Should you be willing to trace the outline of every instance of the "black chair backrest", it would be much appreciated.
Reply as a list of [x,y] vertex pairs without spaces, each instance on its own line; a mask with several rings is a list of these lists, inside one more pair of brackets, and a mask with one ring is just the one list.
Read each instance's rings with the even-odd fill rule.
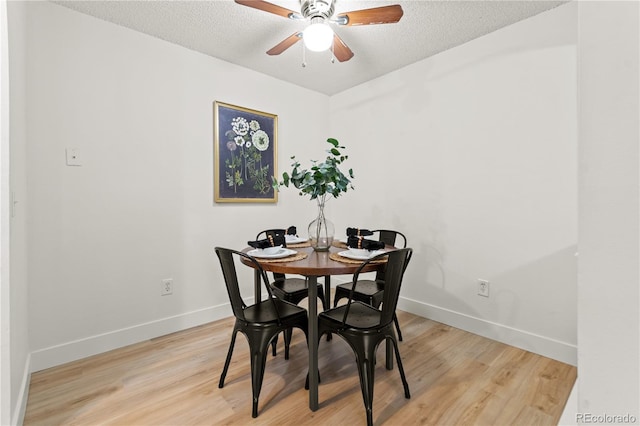
[[274,240],[282,242],[283,247],[286,247],[286,229],[269,229],[260,232],[256,237],[256,241],[265,238],[272,237]]
[[[407,241],[405,235],[399,231],[378,229],[379,230],[373,230],[374,233],[378,233],[378,241],[382,241],[388,246],[392,246],[398,248],[406,248]],[[379,281],[384,280],[384,270],[381,270],[376,273],[375,279]],[[400,247],[400,245],[396,246],[396,241],[401,240],[402,244]]]
[[[274,238],[274,240],[282,242],[282,246],[286,247],[286,229],[268,229],[264,230],[257,234],[256,241],[270,236]],[[277,273],[273,273],[274,279],[276,280],[285,279],[285,274]]]
[[397,249],[398,254],[394,251],[389,256],[389,260],[385,269],[385,289],[383,295],[383,304],[381,324],[387,324],[393,321],[394,316],[398,301],[402,282],[406,269],[412,256],[412,249],[408,248]]
[[[216,247],[215,251],[220,261],[221,266],[226,286],[233,312],[235,317],[241,320],[246,321],[244,314],[244,310],[247,306],[244,302],[240,291],[238,278],[235,266],[234,256],[242,257],[250,261],[255,269],[259,272],[270,299],[273,301],[273,297],[266,273],[259,264],[256,259],[244,253],[231,249]],[[260,301],[256,299],[256,304]]]
[[[390,230],[373,230],[372,232],[376,233],[377,232],[379,236],[378,240],[383,242],[387,245],[393,246],[397,248],[406,248],[406,243],[407,243],[405,235],[398,231]],[[402,241],[402,246],[396,246],[396,242],[399,236]]]
[[[385,286],[383,295],[382,312],[379,326],[385,326],[392,322],[399,297],[400,289],[403,277],[412,255],[412,248],[403,248],[396,250],[380,254],[367,260],[362,263],[353,276],[353,289],[362,270],[370,263],[388,256],[384,271],[384,278]],[[347,321],[349,309],[348,305],[343,318],[343,323]],[[351,304],[351,296],[348,303]]]

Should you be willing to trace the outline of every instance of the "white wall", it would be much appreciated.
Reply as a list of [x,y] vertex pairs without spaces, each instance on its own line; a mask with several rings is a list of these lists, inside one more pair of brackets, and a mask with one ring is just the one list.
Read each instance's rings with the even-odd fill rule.
[[[219,100],[279,114],[279,169],[284,170],[292,153],[302,160],[322,157],[326,136],[335,136],[347,145],[350,165],[357,171],[356,191],[328,204],[338,230],[350,225],[391,227],[405,231],[423,269],[412,268],[403,293],[405,309],[570,362],[575,362],[576,137],[575,132],[575,9],[563,7],[518,24],[331,98],[317,94],[48,3],[27,3],[29,33],[27,110],[28,114],[30,323],[34,370],[229,314],[212,248],[216,245],[239,246],[249,237],[234,230],[270,227],[276,207],[283,223],[304,227],[313,214],[313,207],[293,191],[281,192],[278,205],[224,205],[212,203],[212,101]],[[84,160],[82,168],[65,166],[64,148],[78,148]],[[476,295],[476,277],[491,280],[492,296],[487,300]],[[176,281],[174,296],[159,297],[159,280],[170,276]],[[332,132],[326,134],[326,122],[311,120],[328,115]],[[382,111],[387,125],[375,126]]]
[[[278,155],[281,171],[294,153],[303,158],[325,152],[326,123],[314,118],[328,115],[328,97],[46,2],[26,2],[29,38],[27,48],[28,66],[27,113],[28,117],[29,291],[29,316],[33,371],[38,369],[229,315],[228,300],[213,248],[217,245],[240,248],[261,229],[273,226],[275,219],[283,226],[311,221],[315,209],[293,191],[281,192],[278,204],[213,204],[213,101],[218,100],[279,115]],[[65,166],[65,147],[77,148],[83,159],[82,167]],[[174,295],[160,297],[160,279],[174,278]]]
[[10,188],[3,188],[2,196],[9,200],[10,227],[2,230],[10,232],[10,250],[11,254],[10,277],[8,285],[11,303],[10,351],[11,355],[10,394],[11,424],[20,424],[26,405],[26,391],[30,379],[28,309],[27,261],[26,196],[26,141],[27,133],[26,110],[26,88],[27,84],[26,67],[26,18],[24,8],[15,2],[6,2],[10,36],[8,42],[9,58],[9,74],[10,86],[7,95],[10,102],[10,131],[6,146],[10,148]]
[[10,283],[9,228],[7,211],[9,204],[6,196],[9,185],[9,117],[8,38],[6,1],[0,1],[0,344],[0,424],[8,424],[11,417],[11,376],[10,337],[11,325]]
[[[575,12],[573,4],[559,8],[335,97],[330,108],[325,97],[48,4],[29,6],[29,130],[30,188],[41,187],[54,195],[30,196],[30,227],[37,230],[29,241],[37,266],[37,280],[32,281],[31,321],[37,320],[32,337],[37,369],[163,331],[218,314],[217,304],[225,303],[211,249],[214,244],[236,244],[230,223],[255,223],[257,229],[270,225],[274,206],[211,204],[211,101],[217,99],[280,114],[280,165],[283,170],[293,152],[301,158],[316,157],[327,134],[291,107],[291,98],[331,117],[332,133],[348,146],[358,190],[330,204],[332,217],[348,217],[337,229],[356,222],[409,229],[410,241],[427,267],[425,275],[413,266],[405,288],[404,307],[519,344],[569,357],[574,344],[571,311],[575,305],[575,260],[575,221],[569,219],[575,209],[575,170],[570,151],[575,149],[575,134],[564,126],[575,120],[575,111],[567,102],[575,85]],[[619,253],[630,253],[625,269],[606,279],[610,294],[621,294],[620,300],[599,301],[602,280],[593,275],[580,283],[587,301],[581,305],[580,410],[635,406],[628,401],[637,401],[637,329],[637,291],[632,252],[638,241],[621,239],[626,251],[605,250],[609,262],[615,263]],[[595,144],[602,127],[594,133],[580,183],[593,202],[612,188],[612,196],[636,187],[637,155],[628,155],[638,134],[627,128],[621,135],[630,145],[612,153],[619,168],[610,166],[607,154],[613,144]],[[637,14],[624,12],[607,20],[609,31],[602,35],[601,10],[591,10],[580,21],[591,37],[581,41],[581,70],[599,70],[602,54],[635,38],[633,34],[617,31],[622,18],[631,19],[630,32],[637,31]],[[584,260],[602,253],[596,235],[614,224],[623,236],[637,234],[637,191],[635,197],[620,196],[626,218],[594,217],[609,212],[581,204],[581,221],[596,224],[580,230],[591,246],[581,237],[581,268],[601,263]],[[619,78],[615,95],[629,91],[627,80],[637,76],[637,60],[614,78],[592,79],[579,88],[592,102],[589,114],[634,114],[633,106],[598,98]],[[407,176],[387,176],[388,167],[405,162],[424,171],[424,184],[405,191],[396,183]],[[301,211],[312,217],[308,203],[291,192],[280,193],[278,214]],[[76,172],[63,167],[64,146],[79,146],[87,162]],[[157,297],[157,281],[168,273],[176,279],[176,293],[169,302]],[[480,275],[493,281],[490,300],[475,297],[474,280]],[[162,164],[172,164],[181,189],[170,179],[150,179]],[[429,157],[407,156],[406,146],[417,141],[429,147]],[[535,94],[510,77],[518,71],[537,89]],[[118,208],[132,208],[120,222],[144,229],[119,229]],[[527,294],[529,279],[544,287],[547,294]],[[589,171],[594,165],[604,182],[591,187]],[[90,132],[94,128],[125,133],[123,139]],[[75,223],[93,231],[79,239],[72,227]],[[390,186],[385,195],[373,194],[373,184]],[[379,109],[394,127],[379,126]],[[179,148],[166,138],[166,133],[182,138]],[[513,169],[529,171],[534,184],[525,175],[509,174]],[[68,275],[64,270],[70,264],[85,268]],[[388,203],[395,203],[402,214],[389,214]],[[618,49],[615,61],[634,57]],[[501,230],[502,243],[485,238]],[[150,247],[136,247],[141,232]],[[286,224],[300,220],[292,213],[282,219]],[[75,216],[86,211],[95,212],[96,219]],[[131,152],[129,159],[110,155],[114,152]],[[534,229],[537,239],[517,232]],[[157,205],[170,206],[168,213],[158,213]],[[223,78],[236,82],[233,88],[218,81]],[[153,133],[159,121],[167,132]],[[168,106],[147,98],[158,95]],[[541,274],[530,278],[529,265]],[[313,148],[296,142],[319,142]],[[509,226],[515,216],[522,227]],[[527,194],[529,201],[508,195]],[[56,339],[43,345],[47,333]],[[190,79],[176,77],[183,69]],[[149,82],[148,73],[163,82]],[[26,334],[26,320],[17,325]],[[83,258],[97,264],[81,266]],[[79,100],[91,108],[76,108]],[[193,302],[204,293],[205,303]],[[623,385],[624,393],[610,390]],[[532,120],[519,119],[527,112]],[[546,175],[535,174],[541,166]]]
[[[576,360],[577,148],[576,121],[576,4],[569,4],[539,15],[334,96],[331,100],[331,133],[350,146],[356,178],[356,191],[334,205],[342,222],[337,226],[385,227],[403,230],[415,252],[403,286],[401,308],[573,364]],[[489,279],[491,292],[489,299],[477,295],[476,279]]]
[[[29,199],[19,198],[18,212],[28,204],[31,345],[34,370],[222,315],[226,300],[212,248],[215,244],[236,246],[249,237],[234,233],[235,226],[262,228],[270,225],[276,209],[284,224],[305,225],[315,210],[292,191],[282,192],[278,205],[216,205],[212,203],[212,134],[211,103],[216,99],[279,114],[279,163],[282,171],[293,153],[302,159],[319,157],[325,137],[334,135],[347,145],[357,177],[357,190],[328,206],[339,230],[347,225],[386,226],[406,230],[416,254],[403,293],[402,307],[562,359],[575,357],[576,134],[575,120],[576,5],[563,6],[334,97],[330,103],[326,97],[46,3],[9,2],[10,27],[28,27],[26,47],[10,54],[26,54],[28,75],[18,85],[30,83],[25,98],[27,120],[18,129],[29,141],[26,163],[13,158],[12,173],[28,177]],[[609,15],[590,2],[579,20],[588,37],[580,40],[581,72],[594,71],[590,79],[581,81],[582,105],[590,105],[581,119],[581,134],[594,133],[581,151],[580,403],[582,411],[622,407],[637,411],[638,308],[637,269],[637,105],[624,96],[637,92],[637,44],[637,4]],[[83,168],[64,167],[64,147],[78,147],[86,160]],[[602,251],[597,238],[613,226],[623,239]],[[169,276],[176,280],[175,294],[169,298],[158,297],[159,279]],[[475,297],[475,278],[492,280],[491,299]],[[18,361],[10,367],[17,378],[25,357],[23,345],[11,348]],[[608,211],[597,205],[608,191],[622,209]],[[594,127],[583,127],[601,116],[623,120]],[[13,332],[27,334],[27,320],[12,321]],[[584,272],[601,264],[599,254],[612,266],[587,276]],[[26,293],[25,272],[11,286]],[[612,297],[599,304],[603,281]],[[619,253],[628,253],[622,270],[616,269]],[[11,264],[26,262],[21,246]],[[311,114],[300,114],[299,104],[312,109]],[[613,70],[598,76],[609,60]],[[27,17],[14,16],[18,3]],[[329,116],[317,124],[306,117]],[[601,184],[588,172],[594,167]],[[12,99],[12,116],[20,101]],[[613,128],[616,141],[607,141]]]
[[[214,245],[240,246],[250,236],[233,232],[237,229],[270,227],[276,207],[283,223],[305,226],[314,208],[292,191],[281,192],[279,205],[218,205],[212,203],[212,103],[215,99],[279,114],[280,170],[294,153],[301,159],[322,157],[325,137],[336,136],[345,144],[357,176],[356,191],[328,205],[339,230],[349,225],[394,227],[406,231],[417,256],[412,269],[403,292],[405,308],[572,362],[575,355],[576,136],[575,131],[575,10],[570,6],[556,9],[331,98],[331,110],[326,97],[51,4],[27,3],[29,33],[27,112],[29,123],[28,145],[30,316],[34,370],[226,314],[226,298],[212,250]],[[83,167],[65,167],[64,147],[78,148],[84,160]],[[492,296],[486,300],[475,295],[476,277],[492,281]],[[176,279],[175,295],[159,297],[159,281],[167,276]],[[310,117],[329,116],[332,133],[325,133],[326,122],[314,122]]]
[[578,335],[579,339],[577,412],[598,415],[631,415],[640,420],[640,315],[639,269],[640,249],[639,147],[640,133],[638,120],[640,116],[639,65],[639,27],[640,8],[637,2],[582,2],[580,6],[580,47],[579,56],[580,130],[579,288]]

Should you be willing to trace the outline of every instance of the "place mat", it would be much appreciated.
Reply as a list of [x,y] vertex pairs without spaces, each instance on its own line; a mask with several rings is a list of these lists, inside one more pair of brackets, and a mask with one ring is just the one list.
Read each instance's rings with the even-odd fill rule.
[[307,241],[305,242],[298,243],[292,244],[287,244],[287,248],[302,248],[311,247],[311,245],[309,241]]
[[268,258],[254,258],[260,263],[268,263],[287,262],[291,262],[300,260],[305,259],[308,255],[307,253],[303,252],[296,252],[296,254],[281,258],[270,259]]
[[338,240],[334,240],[332,244],[334,247],[343,248],[348,248],[346,243],[343,242]]
[[[364,262],[364,260],[360,260],[352,259],[341,256],[337,253],[330,253],[328,257],[332,260],[337,261],[344,263],[360,264]],[[387,262],[387,257],[369,262],[372,264],[376,264],[385,263]]]

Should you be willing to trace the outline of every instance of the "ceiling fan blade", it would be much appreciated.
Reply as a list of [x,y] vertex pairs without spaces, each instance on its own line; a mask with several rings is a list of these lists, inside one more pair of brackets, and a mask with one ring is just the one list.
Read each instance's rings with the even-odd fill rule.
[[400,5],[392,5],[374,8],[358,10],[339,14],[334,21],[339,25],[353,26],[360,25],[367,25],[378,24],[395,23],[399,21],[403,15],[403,11]]
[[301,40],[302,36],[302,32],[296,32],[266,52],[269,55],[278,55],[280,54],[300,40]]
[[336,58],[341,62],[345,62],[352,58],[354,54],[351,50],[338,35],[334,33],[333,49],[333,53]]
[[301,17],[299,13],[293,11],[285,8],[265,1],[259,0],[235,0],[235,2],[241,5],[251,7],[260,10],[275,14],[287,18],[298,19]]

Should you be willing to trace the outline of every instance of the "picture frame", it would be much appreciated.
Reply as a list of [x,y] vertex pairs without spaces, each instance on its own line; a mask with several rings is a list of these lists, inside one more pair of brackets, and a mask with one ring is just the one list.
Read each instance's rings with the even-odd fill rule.
[[277,203],[277,192],[272,186],[272,176],[277,176],[277,129],[278,119],[277,115],[218,101],[214,101],[214,202],[219,203]]

